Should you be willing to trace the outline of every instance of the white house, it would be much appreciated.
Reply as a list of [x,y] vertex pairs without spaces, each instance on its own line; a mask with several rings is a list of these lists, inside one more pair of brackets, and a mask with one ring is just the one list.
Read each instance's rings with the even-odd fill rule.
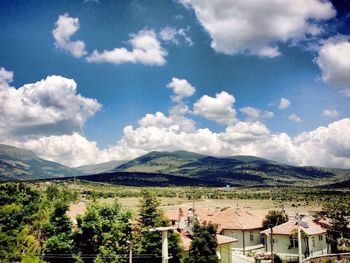
[[268,212],[264,210],[253,210],[237,208],[229,208],[221,212],[216,213],[206,220],[218,225],[218,233],[238,240],[233,245],[235,250],[244,254],[248,251],[252,250],[256,250],[263,247],[262,242],[262,236],[261,232],[263,229],[263,225],[262,223]]
[[[326,229],[320,225],[315,222],[313,218],[309,217],[304,217],[305,225],[301,227],[301,239],[302,253],[303,257],[315,256],[320,255],[327,254]],[[273,252],[277,254],[282,257],[298,257],[298,248],[300,244],[298,244],[297,229],[297,220],[293,220],[277,226],[272,229],[273,235]],[[265,245],[266,252],[271,252],[271,248],[270,243],[271,233],[269,229],[260,232],[266,236],[266,240]]]

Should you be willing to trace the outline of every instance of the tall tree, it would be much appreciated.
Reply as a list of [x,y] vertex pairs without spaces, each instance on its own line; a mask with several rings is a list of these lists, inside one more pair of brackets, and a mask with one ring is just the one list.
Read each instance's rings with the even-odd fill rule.
[[288,221],[288,217],[284,211],[272,210],[268,212],[268,213],[263,221],[263,228],[265,229],[277,226],[278,225],[282,224]]
[[346,247],[350,247],[350,203],[343,202],[339,201],[339,202],[326,203],[324,210],[316,215],[316,221],[318,221],[327,228],[328,240],[331,247],[331,252],[335,253],[339,252],[339,248],[343,246]]
[[[161,250],[162,246],[161,241],[161,234],[158,232],[149,232],[150,228],[165,226],[170,226],[170,222],[165,217],[163,211],[158,208],[160,201],[153,192],[147,191],[141,191],[141,198],[139,202],[139,207],[140,211],[139,218],[139,223],[142,230],[142,234],[140,236],[140,241],[138,251],[141,254],[151,254],[157,256],[161,256]],[[168,241],[169,253],[172,257],[171,262],[180,262],[182,257],[183,249],[180,244],[180,240],[178,232],[174,232],[168,234]],[[148,261],[152,263],[152,260]]]
[[[50,216],[49,221],[43,227],[43,233],[45,238],[44,245],[44,250],[45,254],[51,254],[58,255],[67,254],[71,255],[75,252],[74,245],[72,226],[71,222],[66,213],[68,209],[68,205],[63,202],[59,201],[54,205],[54,209]],[[60,259],[51,258],[53,259],[49,259],[50,262],[59,262]],[[73,262],[73,259],[67,259],[66,262]]]
[[216,253],[217,245],[216,232],[216,228],[213,224],[203,225],[196,223],[193,229],[193,238],[188,255],[185,259],[184,263],[215,263],[219,262],[219,260]]

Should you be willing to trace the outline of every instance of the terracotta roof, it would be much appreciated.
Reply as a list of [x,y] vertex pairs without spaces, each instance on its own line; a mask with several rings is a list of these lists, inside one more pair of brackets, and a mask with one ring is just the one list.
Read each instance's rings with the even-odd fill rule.
[[[216,210],[214,209],[207,208],[201,207],[197,207],[199,208],[195,208],[195,215],[196,213],[199,217],[200,222],[207,221],[216,213]],[[179,209],[175,209],[166,211],[165,212],[166,217],[170,220],[174,220],[178,221],[179,219]],[[181,208],[183,212],[183,216],[186,218],[187,217],[187,213],[189,209],[185,208]]]
[[263,210],[251,210],[236,208],[229,208],[221,212],[215,214],[207,221],[218,225],[218,232],[224,229],[230,229],[243,230],[256,229],[263,228],[262,223],[268,212]]
[[[189,232],[185,231],[181,231],[180,234],[180,239],[185,251],[188,251],[190,248],[192,241],[192,237]],[[233,238],[221,235],[216,235],[217,239],[218,245],[228,244],[229,243],[237,242],[237,239],[233,239]]]
[[[308,235],[314,235],[326,233],[326,229],[321,226],[321,225],[316,223],[313,218],[309,217],[305,217],[304,219],[308,226],[307,228],[303,228],[301,225],[301,230]],[[297,231],[297,222],[296,220],[292,220],[277,226],[273,228],[273,234],[280,235],[290,235],[294,232]],[[270,231],[269,229],[260,232],[269,235]]]

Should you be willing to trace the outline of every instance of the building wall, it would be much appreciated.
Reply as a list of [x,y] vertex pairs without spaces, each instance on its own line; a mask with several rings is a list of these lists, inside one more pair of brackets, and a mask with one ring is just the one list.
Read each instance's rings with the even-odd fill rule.
[[[282,254],[293,254],[298,255],[298,248],[289,248],[290,246],[290,240],[288,235],[274,235],[273,237],[275,242],[274,243],[273,248],[275,253]],[[319,235],[309,236],[309,245],[310,255],[316,255],[321,254],[326,252],[327,247],[325,234],[322,234],[322,240],[319,240]],[[303,238],[301,239],[302,247],[302,254],[304,255],[306,248],[305,239]],[[270,242],[270,238],[271,237],[267,236],[267,251],[270,252],[271,250]],[[316,239],[313,245],[312,238]]]
[[233,243],[228,243],[226,244],[218,245],[217,249],[217,253],[221,263],[232,263],[232,253]]
[[[262,241],[260,231],[262,230],[251,230],[253,231],[246,230],[248,231],[244,231],[245,243],[245,247],[254,246],[261,244],[262,244]],[[238,240],[238,242],[235,242],[233,246],[235,248],[243,248],[243,231],[241,230],[223,230],[222,234],[226,236],[234,238]],[[251,232],[253,237],[252,241],[250,238]]]

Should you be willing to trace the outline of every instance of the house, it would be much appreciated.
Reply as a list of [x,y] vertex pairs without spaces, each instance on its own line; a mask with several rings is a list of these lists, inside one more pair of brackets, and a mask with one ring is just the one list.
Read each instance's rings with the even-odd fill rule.
[[[189,251],[192,240],[192,230],[194,219],[202,223],[210,222],[212,217],[220,211],[208,208],[203,208],[189,209],[181,208],[178,210],[172,210],[165,212],[166,217],[174,223],[172,224],[177,227],[180,234],[181,242],[184,248],[185,252]],[[234,243],[239,241],[231,237],[226,236],[218,234],[216,236],[218,245],[217,248],[217,254],[220,262],[225,263],[232,263],[232,254]]]
[[[326,229],[319,224],[315,222],[313,218],[309,217],[304,217],[303,220],[306,223],[301,225],[301,240],[302,254],[304,257],[322,255],[327,253]],[[295,219],[282,224],[277,226],[272,229],[273,235],[273,251],[282,257],[291,257],[293,256],[298,257],[298,248],[300,244],[298,244],[297,228],[298,228],[297,222]],[[272,230],[268,229],[260,232],[266,236],[266,242],[265,246],[266,252],[271,252],[270,241],[271,235],[271,231]]]
[[208,217],[208,221],[214,224],[218,224],[218,233],[239,240],[234,243],[234,248],[237,252],[241,252],[245,255],[247,251],[256,250],[263,248],[263,242],[261,233],[260,233],[263,229],[263,222],[268,212],[263,210],[255,210],[236,208],[229,208],[221,212],[216,213],[209,218]]
[[[236,251],[244,254],[248,251],[262,249],[263,247],[261,231],[264,229],[262,223],[267,214],[267,211],[236,208],[228,208],[223,211],[207,208],[196,208],[194,211],[194,216],[200,223],[211,223],[218,226],[218,234],[238,240],[233,245],[233,249]],[[180,207],[178,211],[174,210],[166,212],[166,216],[171,220],[178,222],[179,225],[182,225],[183,219],[180,218],[185,218],[185,222],[187,222],[187,213],[190,211]]]
[[[232,263],[232,254],[233,244],[238,241],[237,240],[232,238],[221,235],[217,234],[219,235],[216,235],[217,240],[217,244],[218,244],[216,252],[221,263]],[[192,241],[192,235],[187,231],[181,231],[180,234],[181,243],[182,243],[185,252],[188,252],[190,248]]]

